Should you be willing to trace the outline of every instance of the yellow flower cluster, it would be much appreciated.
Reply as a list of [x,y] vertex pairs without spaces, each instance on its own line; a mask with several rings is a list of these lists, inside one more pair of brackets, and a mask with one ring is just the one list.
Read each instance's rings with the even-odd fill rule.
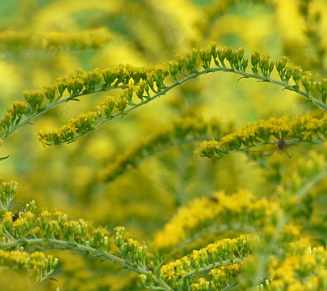
[[177,146],[183,144],[191,143],[195,141],[199,141],[210,138],[214,138],[219,139],[220,136],[230,131],[230,127],[223,128],[218,122],[213,120],[209,122],[205,122],[203,118],[197,117],[189,116],[174,121],[172,126],[159,132],[156,134],[142,141],[138,144],[126,151],[125,153],[118,157],[115,162],[104,169],[99,174],[99,180],[109,182],[118,176],[137,166],[142,160],[162,150],[173,146]]
[[219,158],[237,151],[245,151],[255,147],[267,144],[275,144],[279,154],[290,144],[302,142],[321,143],[325,140],[327,129],[327,115],[324,115],[320,118],[314,118],[309,115],[302,115],[291,120],[286,116],[279,118],[273,117],[267,120],[261,120],[251,123],[247,123],[245,128],[241,128],[230,134],[222,137],[220,141],[206,141],[202,143],[200,148],[195,152],[198,156],[213,158],[211,157]]
[[327,155],[325,151],[326,149],[326,143],[324,149],[325,150],[320,153],[316,151],[312,150],[308,152],[306,156],[301,156],[297,159],[296,163],[290,165],[289,171],[283,176],[281,181],[281,185],[284,191],[289,191],[295,193],[306,183],[312,180],[314,176],[315,176],[326,171],[326,161]]
[[[50,102],[48,106],[56,104],[65,101],[73,100],[83,95],[100,91],[106,91],[115,88],[128,88],[118,97],[114,97],[110,96],[92,111],[78,116],[72,119],[58,130],[43,130],[39,132],[39,139],[45,145],[54,145],[71,142],[80,136],[85,134],[99,127],[105,122],[114,118],[122,114],[128,114],[127,106],[136,107],[141,104],[146,103],[152,98],[149,90],[156,93],[166,87],[163,83],[168,73],[168,67],[163,65],[155,67],[143,68],[138,68],[127,65],[125,66],[121,65],[113,68],[104,70],[96,69],[90,72],[84,72],[79,70],[74,74],[68,77],[64,77],[56,79],[56,85],[47,86],[43,91],[26,91],[25,95],[31,96],[27,101],[31,106],[38,100],[39,96],[45,96]],[[69,97],[60,101],[59,100],[67,90]],[[40,108],[41,102],[34,110],[46,110],[48,107]],[[100,83],[103,85],[99,90],[95,87]],[[7,130],[14,125],[9,123]],[[139,98],[137,104],[135,98]]]
[[223,192],[218,192],[209,198],[202,198],[196,199],[184,207],[181,207],[175,216],[165,225],[164,229],[155,236],[154,245],[157,249],[162,249],[174,247],[193,236],[209,229],[215,231],[224,230],[225,228],[232,229],[239,229],[245,231],[253,231],[257,228],[262,229],[274,224],[280,211],[279,205],[272,201],[262,198],[255,197],[250,191],[241,190],[229,196]]
[[97,114],[91,111],[87,113],[83,113],[76,117],[71,119],[66,125],[62,126],[62,128],[51,131],[47,130],[42,130],[38,133],[39,139],[43,145],[50,145],[62,143],[64,141],[68,141],[72,142],[77,135],[89,132],[95,129],[95,123],[97,119]]
[[224,286],[228,286],[233,283],[235,282],[235,278],[239,275],[242,269],[242,262],[238,263],[236,263],[222,266],[218,268],[210,270],[212,271],[208,274],[212,276],[211,284],[213,290],[221,290]]
[[[179,85],[206,73],[219,71],[232,72],[248,78],[254,78],[271,82],[290,90],[298,92],[314,104],[326,110],[327,79],[317,82],[313,80],[310,73],[306,72],[302,74],[302,70],[298,67],[286,67],[287,59],[283,58],[276,62],[276,68],[280,75],[282,82],[270,78],[270,74],[274,68],[274,64],[269,57],[256,52],[252,54],[251,59],[253,74],[245,72],[249,61],[244,57],[244,49],[234,49],[230,47],[217,48],[216,43],[211,43],[200,50],[194,49],[184,55],[177,55],[175,60],[152,67],[134,67],[130,65],[121,65],[106,69],[96,69],[90,72],[84,72],[80,70],[69,76],[58,78],[55,83],[45,87],[41,90],[28,90],[23,92],[27,103],[14,103],[8,108],[4,118],[0,119],[0,124],[6,133],[1,139],[4,139],[21,125],[27,124],[29,120],[64,102],[75,100],[83,95],[106,91],[119,88],[124,89],[122,94],[117,98],[110,97],[93,111],[97,116],[96,122],[92,123],[91,130],[98,128],[104,123],[120,115],[128,113],[136,108],[153,100]],[[231,143],[236,147],[253,145],[253,142],[268,142],[267,137],[261,135],[271,133],[266,131],[257,136],[249,128],[239,139],[231,140],[226,139],[227,148],[222,147],[215,142],[209,142],[203,143],[201,155],[208,156],[220,156],[233,149],[228,147]],[[43,144],[52,145],[71,142],[80,136],[86,134],[88,130],[75,134],[73,128],[64,127],[58,131],[42,131],[40,139]],[[310,140],[312,132],[309,128],[305,131],[300,131],[301,135],[295,137],[305,140]],[[320,92],[323,103],[311,96],[316,89]],[[165,79],[170,75],[175,82],[169,87]],[[300,91],[299,82],[300,78],[307,92]],[[203,71],[199,71],[197,65],[198,58],[202,63]],[[288,80],[292,77],[296,85],[289,85]],[[287,137],[274,134],[278,140]],[[21,120],[22,115],[26,115],[25,119]],[[19,113],[14,111],[17,106]],[[216,67],[211,67],[212,61]],[[275,129],[279,132],[284,129]],[[66,98],[60,100],[65,94]],[[275,131],[271,128],[273,136]],[[44,104],[46,98],[48,103]],[[113,112],[114,108],[118,111]]]
[[0,33],[0,51],[6,52],[10,52],[14,51],[18,52],[31,51],[45,51],[49,52],[66,51],[93,49],[99,49],[109,42],[111,39],[111,35],[107,28],[103,27],[101,28],[73,33],[56,32],[42,33],[35,33],[31,35],[31,32],[27,31],[4,31]]
[[[223,239],[211,244],[204,248],[199,250],[195,250],[190,254],[179,259],[168,263],[162,266],[160,270],[161,277],[176,284],[181,280],[193,274],[197,271],[201,271],[210,270],[216,267],[225,265],[237,261],[241,260],[251,252],[250,247],[250,237],[242,235],[234,239]],[[214,271],[209,272],[215,277],[217,277],[219,272],[218,270]],[[223,275],[221,270],[221,275]]]
[[[122,227],[115,228],[115,234],[111,235],[106,229],[101,227],[95,228],[92,224],[80,219],[77,221],[67,219],[67,215],[57,209],[53,212],[44,209],[38,214],[35,202],[31,201],[19,212],[15,215],[10,211],[5,211],[0,217],[0,264],[11,268],[32,269],[36,272],[37,281],[41,280],[53,272],[58,260],[50,256],[46,257],[44,253],[34,252],[30,254],[19,251],[8,251],[14,248],[22,251],[22,247],[28,245],[30,250],[43,248],[62,249],[74,250],[90,256],[97,256],[118,263],[139,273],[146,273],[148,258],[147,247],[140,244],[135,240],[125,237],[125,229]],[[17,183],[13,182],[5,182],[1,181],[1,189],[0,194],[4,197],[10,196],[12,198],[17,189]]]
[[116,245],[119,249],[120,253],[121,256],[128,261],[138,265],[139,266],[146,267],[147,246],[141,246],[138,241],[135,240],[130,238],[126,238],[125,233],[125,228],[123,227],[116,227],[115,230],[115,239]]
[[192,291],[208,291],[210,287],[210,283],[205,279],[203,278],[198,279],[195,283],[192,283]]
[[35,202],[32,202],[26,205],[25,209],[20,212],[16,217],[11,211],[4,213],[0,219],[0,235],[2,243],[6,243],[9,244],[21,239],[24,241],[31,238],[48,239],[53,239],[55,244],[58,241],[63,241],[82,244],[88,244],[89,246],[98,250],[108,251],[113,240],[109,232],[101,228],[96,229],[90,224],[81,219],[77,221],[69,221],[66,214],[58,210],[52,213],[47,210],[43,210],[38,214],[36,214],[36,209]]
[[27,269],[32,274],[28,274],[33,278],[34,276],[35,281],[39,282],[43,279],[48,276],[53,272],[56,267],[58,263],[58,259],[50,255],[46,256],[43,252],[38,252],[28,253],[23,251],[13,250],[9,251],[0,249],[0,265],[9,267],[16,270]]
[[14,181],[4,182],[0,177],[0,215],[1,215],[10,210],[11,205],[13,201],[18,188],[18,183]]
[[0,126],[7,131],[11,128],[10,127],[16,122],[17,124],[25,114],[26,117],[30,112],[31,111],[29,107],[28,103],[27,103],[23,101],[15,101],[9,106],[5,115],[1,120],[0,122]]
[[298,291],[319,290],[325,290],[327,286],[326,278],[327,274],[327,253],[326,249],[322,247],[310,248],[307,241],[303,240],[291,245],[284,259],[274,259],[269,266],[269,285],[266,286],[266,290],[277,291],[285,291],[294,290]]

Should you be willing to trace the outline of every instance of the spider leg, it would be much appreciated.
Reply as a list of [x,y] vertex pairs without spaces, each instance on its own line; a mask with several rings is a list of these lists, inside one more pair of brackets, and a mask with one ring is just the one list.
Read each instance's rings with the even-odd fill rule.
[[292,153],[288,153],[287,151],[287,147],[285,147],[284,150],[285,154],[289,157],[287,158],[291,158],[292,157],[294,152],[293,151],[291,148],[289,148],[291,152]]
[[277,148],[273,149],[273,151],[271,153],[267,154],[262,154],[263,151],[259,152],[261,153],[261,156],[269,156],[273,155],[278,148]]

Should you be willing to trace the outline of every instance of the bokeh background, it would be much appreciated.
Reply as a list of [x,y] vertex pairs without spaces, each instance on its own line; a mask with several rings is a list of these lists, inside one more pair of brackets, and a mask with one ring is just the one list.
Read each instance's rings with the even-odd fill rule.
[[[135,169],[108,183],[99,182],[97,178],[99,171],[111,163],[126,150],[146,138],[170,126],[174,119],[186,116],[201,116],[205,121],[215,117],[224,125],[233,122],[236,128],[248,122],[286,114],[292,117],[311,108],[292,92],[282,91],[279,87],[253,80],[241,80],[232,74],[218,73],[207,75],[182,86],[121,119],[115,119],[98,130],[69,145],[45,147],[37,140],[37,132],[44,128],[57,129],[71,118],[98,105],[109,94],[97,94],[83,97],[80,102],[71,102],[57,107],[14,133],[1,147],[1,156],[10,155],[9,159],[0,162],[0,173],[5,180],[17,180],[20,185],[17,199],[25,203],[35,199],[39,209],[46,208],[52,211],[57,207],[72,219],[85,218],[110,229],[121,224],[139,240],[150,245],[153,238],[180,206],[196,197],[209,196],[216,190],[235,191],[243,187],[264,195],[272,186],[265,178],[265,171],[242,154],[236,154],[218,161],[208,160],[192,156],[197,143],[167,150],[146,159]],[[0,116],[12,101],[23,100],[22,90],[41,89],[61,76],[69,75],[79,68],[88,71],[97,67],[104,68],[124,63],[136,66],[153,65],[173,59],[175,55],[206,45],[210,41],[216,41],[220,46],[244,47],[248,58],[252,51],[260,51],[276,59],[284,55],[289,56],[293,64],[309,69],[317,76],[324,76],[326,69],[325,47],[327,34],[327,1],[290,0],[285,1],[275,0],[240,1],[232,0],[168,0],[164,1],[142,0],[117,1],[103,0],[5,0],[0,2]],[[54,290],[58,285],[64,290],[92,291],[109,290],[137,290],[136,276],[107,262],[97,266],[95,260],[84,260],[80,255],[57,252],[61,263],[55,276],[58,282],[47,283],[44,290]],[[12,274],[18,285],[12,290],[27,290],[19,275]],[[0,290],[8,290],[3,282]],[[284,155],[284,164],[290,163]],[[8,283],[8,273],[3,280]]]

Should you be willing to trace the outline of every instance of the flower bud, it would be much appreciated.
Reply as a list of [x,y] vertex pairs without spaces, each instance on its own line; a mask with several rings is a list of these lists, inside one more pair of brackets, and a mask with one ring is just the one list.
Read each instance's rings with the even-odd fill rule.
[[105,82],[105,85],[108,87],[110,87],[115,80],[116,82],[117,76],[118,75],[115,69],[111,68],[109,69],[102,70],[103,78]]
[[41,105],[43,101],[44,95],[43,91],[39,90],[24,90],[23,93],[25,99],[29,105],[30,105],[32,110],[35,111],[40,108]]
[[43,91],[46,98],[51,102],[52,102],[57,98],[58,94],[57,90],[57,86],[53,85],[49,85],[51,86],[44,86],[44,90]]
[[59,93],[60,98],[61,97],[66,89],[67,87],[67,83],[66,78],[65,78],[60,77],[56,79],[56,83],[57,89]]
[[203,62],[205,67],[209,67],[212,55],[211,56],[211,52],[210,48],[204,48],[200,49],[200,57]]
[[126,98],[122,95],[118,98],[118,100],[116,104],[117,107],[119,111],[122,111],[120,112],[124,111],[124,110],[127,106],[127,102]]
[[302,69],[298,66],[294,67],[293,68],[293,72],[292,77],[296,84],[299,85],[299,81],[301,80],[302,76]]
[[209,44],[211,55],[213,58],[214,59],[216,59],[218,55],[217,48],[216,50],[217,44],[217,43],[213,41],[209,43]]
[[226,57],[226,49],[224,48],[219,48],[217,52],[218,53],[218,57],[223,66],[224,66],[224,61]]
[[253,52],[251,56],[251,63],[254,68],[256,68],[260,60],[260,55],[262,55],[258,52]]
[[276,61],[276,68],[279,73],[284,70],[286,66],[289,59],[290,58],[283,56],[285,57],[283,57]]
[[176,60],[172,60],[174,61],[169,62],[169,71],[173,78],[176,78],[177,75],[179,70],[179,65],[177,61]]

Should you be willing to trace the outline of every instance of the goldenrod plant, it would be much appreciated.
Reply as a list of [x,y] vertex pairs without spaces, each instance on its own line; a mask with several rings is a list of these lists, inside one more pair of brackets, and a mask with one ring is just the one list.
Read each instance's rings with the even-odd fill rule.
[[327,291],[327,198],[327,102],[326,49],[327,3],[318,0],[284,1],[273,0],[247,1],[236,0],[212,1],[179,0],[163,1],[100,1],[68,0],[31,1],[19,0],[0,3],[0,147],[0,290],[42,290],[101,291],[108,290],[225,291],[229,290],[284,291]]

